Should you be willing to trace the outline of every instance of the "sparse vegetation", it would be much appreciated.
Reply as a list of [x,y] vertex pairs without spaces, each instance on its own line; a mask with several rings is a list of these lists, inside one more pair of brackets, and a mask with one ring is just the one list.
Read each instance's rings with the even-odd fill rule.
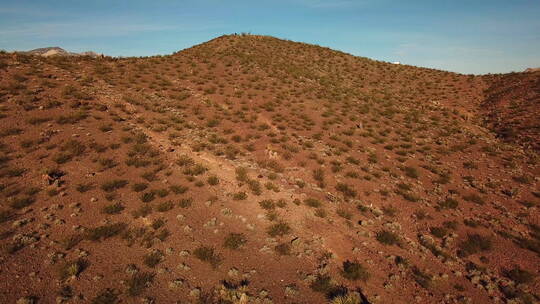
[[355,261],[350,261],[348,260],[343,262],[343,269],[342,274],[346,279],[354,281],[359,280],[363,281],[367,281],[370,276],[370,275],[363,265]]
[[483,236],[479,234],[469,234],[466,240],[462,241],[459,245],[458,255],[463,257],[489,250],[492,248],[492,243],[491,238]]
[[304,202],[306,205],[314,208],[318,208],[322,206],[322,203],[318,200],[314,198],[307,198]]
[[247,198],[247,193],[242,191],[240,192],[234,193],[233,196],[233,200],[239,201],[240,200],[246,200]]
[[155,276],[153,273],[147,272],[137,272],[131,277],[127,280],[127,291],[128,295],[133,297],[142,294],[145,289],[148,288],[153,281]]
[[270,226],[267,231],[268,234],[273,237],[279,236],[283,236],[290,233],[291,232],[291,228],[290,227],[287,223],[283,222],[279,222]]
[[234,250],[241,248],[247,241],[247,240],[244,234],[240,233],[229,233],[227,237],[225,238],[223,247]]
[[387,230],[383,230],[376,233],[376,240],[383,244],[388,245],[400,245],[400,240],[399,236],[395,233]]
[[162,261],[163,257],[163,253],[162,252],[158,250],[155,250],[149,253],[144,256],[144,264],[149,267],[152,268],[153,268],[158,265]]
[[116,290],[108,288],[102,290],[96,297],[92,299],[90,303],[93,304],[114,304],[118,302],[118,298],[119,294]]
[[193,253],[199,260],[209,263],[213,268],[217,268],[222,261],[222,257],[217,253],[216,253],[214,248],[206,246],[201,246],[197,248],[196,248]]
[[106,206],[102,209],[102,212],[106,214],[118,214],[122,212],[125,208],[122,204],[117,202]]
[[527,284],[533,281],[535,275],[530,272],[526,270],[524,270],[519,267],[514,267],[514,268],[506,270],[503,272],[506,277],[518,284]]
[[86,238],[93,241],[100,241],[115,236],[119,234],[127,228],[127,224],[123,223],[115,223],[109,224],[88,229],[86,233]]
[[340,191],[345,197],[346,198],[352,198],[356,197],[357,193],[356,190],[352,189],[353,188],[349,185],[342,183],[338,183],[336,186],[336,190]]
[[128,184],[128,180],[116,179],[104,183],[101,185],[101,189],[106,192],[111,192],[120,189],[124,187]]
[[94,189],[94,185],[90,183],[81,183],[77,185],[76,190],[81,193],[84,193],[89,191],[93,189]]
[[[538,95],[533,89],[539,72],[481,75],[467,75],[370,60],[320,47],[256,35],[226,35],[172,55],[143,57],[39,56],[0,51],[0,247],[5,291],[0,296],[5,303],[40,301],[110,303],[191,301],[195,303],[304,302],[356,303],[400,301],[435,303],[490,299],[505,302],[533,303],[538,300],[536,267],[540,253],[538,166]],[[33,296],[31,289],[52,278],[56,287]],[[270,273],[283,268],[283,279]],[[513,257],[517,265],[500,265]],[[43,264],[33,263],[32,257],[45,260]],[[376,282],[363,289],[370,277]],[[14,281],[15,272],[24,275]]]
[[82,259],[77,259],[79,260],[65,262],[65,263],[60,266],[59,271],[59,276],[61,280],[65,280],[69,278],[78,276],[88,265],[87,261],[86,261]]

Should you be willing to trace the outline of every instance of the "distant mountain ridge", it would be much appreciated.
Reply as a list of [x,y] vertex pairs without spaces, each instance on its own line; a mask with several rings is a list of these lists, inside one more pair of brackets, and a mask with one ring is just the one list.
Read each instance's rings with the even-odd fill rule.
[[46,47],[44,48],[39,48],[28,51],[21,52],[21,53],[45,57],[56,56],[84,56],[97,57],[103,55],[91,51],[83,52],[79,53],[69,52],[59,47]]

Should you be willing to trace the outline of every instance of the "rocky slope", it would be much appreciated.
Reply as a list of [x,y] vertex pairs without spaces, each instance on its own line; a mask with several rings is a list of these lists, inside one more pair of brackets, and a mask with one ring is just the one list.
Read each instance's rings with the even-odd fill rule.
[[494,131],[502,140],[512,143],[517,143],[527,148],[540,151],[540,122],[538,118],[540,115],[540,71],[531,71],[523,73],[514,73],[502,75],[486,76],[490,86],[485,93],[486,97],[482,103],[483,115],[488,127]]
[[[21,54],[0,54],[0,247],[0,303],[22,303],[298,303],[538,303],[540,258],[539,173],[537,152],[503,140],[484,126],[485,101],[496,96],[495,88],[508,84],[523,97],[532,86],[511,85],[525,76],[477,77],[370,60],[316,46],[254,35],[224,36],[169,56],[141,58],[38,57]],[[537,80],[538,74],[530,73],[527,83]]]

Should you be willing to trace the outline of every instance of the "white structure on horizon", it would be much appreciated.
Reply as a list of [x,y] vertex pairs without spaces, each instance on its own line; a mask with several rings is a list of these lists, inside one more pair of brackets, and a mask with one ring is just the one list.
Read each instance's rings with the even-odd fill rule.
[[396,62],[392,62],[392,64],[402,64],[398,61],[394,61]]

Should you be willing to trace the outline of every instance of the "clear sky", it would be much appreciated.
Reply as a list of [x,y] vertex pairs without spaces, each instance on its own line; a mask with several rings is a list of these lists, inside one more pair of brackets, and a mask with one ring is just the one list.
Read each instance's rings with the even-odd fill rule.
[[540,0],[433,0],[425,1],[403,0],[398,1],[380,0],[250,0],[243,1],[227,0],[147,0],[116,1],[112,0],[0,0],[0,50],[25,50],[48,46],[59,46],[74,52],[90,50],[115,56],[140,56],[171,53],[211,39],[224,34],[248,32],[316,44],[370,58],[466,73],[494,73],[520,71],[528,67],[540,67]]

